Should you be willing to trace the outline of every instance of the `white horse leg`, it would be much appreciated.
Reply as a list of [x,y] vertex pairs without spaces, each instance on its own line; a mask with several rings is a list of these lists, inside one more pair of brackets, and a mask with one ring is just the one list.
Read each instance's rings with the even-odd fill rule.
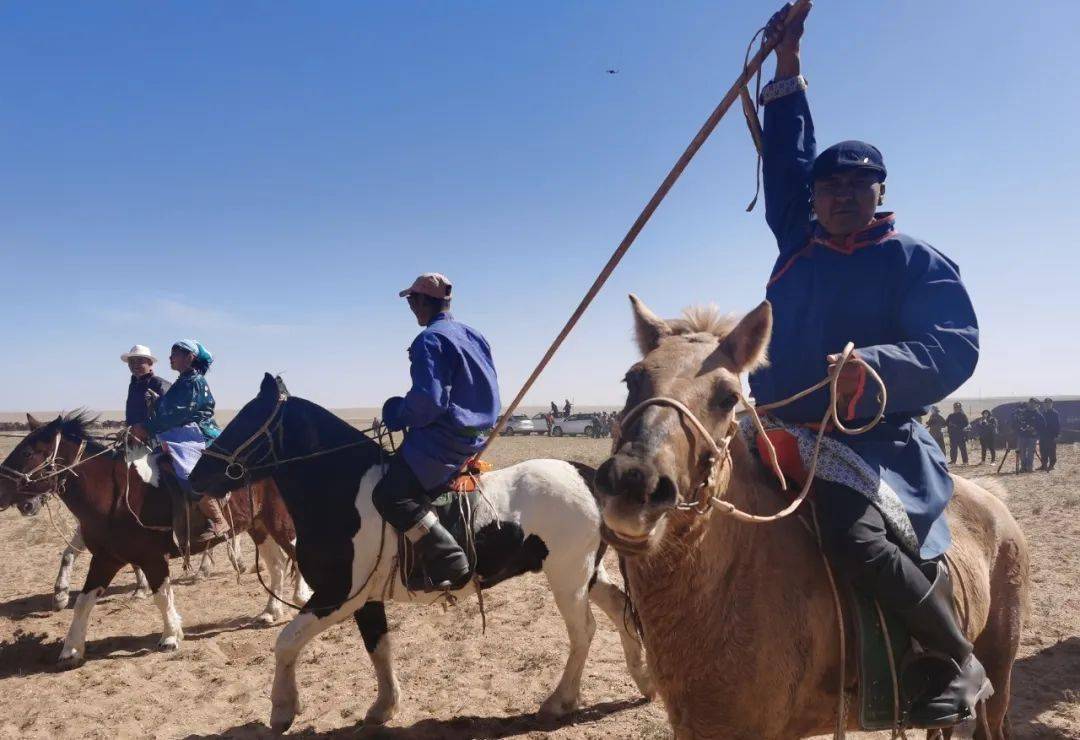
[[69,603],[70,581],[73,565],[79,553],[86,548],[81,534],[81,530],[77,525],[72,534],[72,538],[70,543],[63,552],[59,572],[54,585],[54,609],[59,610],[65,609]]
[[212,574],[212,567],[214,560],[212,552],[216,548],[216,544],[203,550],[200,556],[199,564],[191,576],[192,584],[208,577]]
[[136,589],[133,595],[137,598],[146,598],[152,595],[152,590],[150,587],[146,576],[140,568],[133,566],[136,579]]
[[369,708],[365,718],[365,723],[376,724],[384,724],[396,714],[400,697],[400,687],[394,671],[391,645],[385,613],[385,606],[383,602],[368,602],[354,613],[354,617],[373,665],[377,679],[377,698]]
[[627,610],[628,600],[624,592],[612,583],[602,562],[597,569],[595,584],[590,591],[590,598],[606,615],[613,623],[619,633],[628,670],[641,693],[649,700],[655,697],[655,688],[644,658],[642,643],[629,624],[630,616]]
[[[312,595],[312,591],[304,578],[297,563],[294,560],[291,564],[294,575],[294,603],[301,606],[307,603]],[[296,539],[292,542],[295,553]]]
[[566,624],[570,645],[569,655],[561,679],[552,694],[541,705],[540,712],[542,716],[555,717],[564,715],[576,709],[580,698],[581,677],[596,626],[589,606],[588,585],[593,566],[590,554],[586,562],[556,563],[544,565],[556,603]]
[[169,578],[167,574],[153,595],[155,603],[160,610],[163,622],[163,632],[157,648],[163,651],[177,650],[184,637],[181,618],[175,607],[174,597]]
[[76,599],[72,623],[66,636],[59,659],[59,663],[62,668],[70,668],[81,664],[85,659],[85,642],[91,613],[100,595],[104,591],[104,587],[98,587],[88,591],[81,592]]
[[[258,547],[261,563],[265,564],[269,578],[269,588],[271,592],[279,597],[283,597],[282,590],[287,563],[287,559],[279,545],[268,536]],[[255,617],[255,621],[268,625],[276,624],[284,615],[284,605],[273,595],[268,595],[268,601],[263,611]]]
[[295,668],[299,654],[313,638],[326,629],[348,617],[351,612],[349,608],[340,608],[321,619],[311,612],[302,612],[295,617],[284,627],[275,643],[275,672],[271,692],[272,708],[270,722],[272,729],[276,732],[281,733],[288,729],[302,708],[296,683]]

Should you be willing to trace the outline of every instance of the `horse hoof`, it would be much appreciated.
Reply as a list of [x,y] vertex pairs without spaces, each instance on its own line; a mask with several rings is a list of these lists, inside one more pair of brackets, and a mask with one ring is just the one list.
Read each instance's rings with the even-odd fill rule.
[[365,716],[364,720],[365,724],[382,725],[387,723],[396,714],[397,706],[393,705],[381,706],[377,703],[371,706]]
[[171,637],[165,637],[160,640],[158,644],[157,649],[162,652],[169,652],[178,650],[179,646],[178,638],[170,636]]
[[72,654],[67,656],[61,655],[58,661],[57,666],[59,670],[64,671],[71,670],[80,667],[85,661],[85,657],[78,654]]
[[296,715],[296,712],[286,709],[281,709],[274,707],[271,714],[270,723],[271,729],[276,733],[281,734],[287,731],[292,725]]
[[577,709],[578,703],[578,698],[566,700],[556,696],[552,696],[541,705],[539,712],[540,716],[545,719],[551,719],[560,718]]
[[55,610],[62,611],[68,607],[70,600],[69,592],[65,590],[66,591],[58,591],[54,593],[53,601]]
[[263,612],[256,616],[253,621],[258,625],[265,626],[270,626],[275,624],[279,620],[279,616],[272,612]]

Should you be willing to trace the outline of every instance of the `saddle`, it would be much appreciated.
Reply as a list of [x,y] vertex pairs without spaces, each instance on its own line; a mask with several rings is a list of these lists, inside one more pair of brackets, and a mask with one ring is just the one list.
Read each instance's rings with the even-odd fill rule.
[[[452,536],[465,553],[469,562],[470,578],[476,572],[477,558],[475,544],[473,540],[475,511],[482,494],[478,485],[480,475],[493,469],[492,465],[484,461],[468,460],[460,474],[451,479],[430,502],[430,506],[442,525]],[[403,534],[398,533],[398,551],[399,579],[406,588],[413,570],[420,567],[413,553],[413,545]]]
[[[184,490],[173,468],[171,460],[166,454],[156,454],[159,476],[159,487],[168,493],[172,506],[172,545],[170,554],[176,558],[189,553],[192,540],[191,533],[202,531],[207,525],[208,520],[196,504],[198,500]],[[229,493],[222,501],[223,506],[228,501]]]
[[[859,691],[859,728],[864,731],[894,730],[897,726],[912,730],[907,719],[911,701],[905,693],[905,683],[915,687],[926,678],[914,672],[920,654],[903,621],[896,615],[884,609],[875,599],[848,583],[844,583],[840,589],[845,609],[845,629],[853,632]],[[802,485],[807,475],[794,438],[785,436],[771,438],[781,470],[788,479]],[[762,459],[768,459],[764,442],[758,437],[758,452]],[[808,511],[799,515],[811,518]]]

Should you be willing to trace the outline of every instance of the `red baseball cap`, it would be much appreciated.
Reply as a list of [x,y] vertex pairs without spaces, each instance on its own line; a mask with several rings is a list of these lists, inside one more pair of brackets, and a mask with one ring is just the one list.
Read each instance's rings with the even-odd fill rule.
[[415,279],[410,287],[399,292],[399,297],[405,297],[415,293],[438,299],[451,299],[452,285],[449,279],[440,273],[424,273]]

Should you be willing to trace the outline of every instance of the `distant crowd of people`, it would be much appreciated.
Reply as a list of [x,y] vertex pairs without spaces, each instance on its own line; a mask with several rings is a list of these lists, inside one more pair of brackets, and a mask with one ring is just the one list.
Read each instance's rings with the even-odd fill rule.
[[[969,463],[967,444],[969,439],[979,439],[982,464],[989,454],[991,463],[996,462],[996,449],[1002,431],[1015,439],[1016,461],[1015,469],[1017,473],[1034,472],[1036,452],[1041,461],[1038,470],[1047,471],[1053,470],[1057,461],[1057,441],[1061,431],[1060,418],[1050,397],[1040,401],[1033,397],[1013,410],[1006,430],[1000,430],[998,419],[987,409],[972,423],[959,402],[953,403],[953,412],[945,418],[938,407],[932,407],[926,426],[943,451],[947,451],[952,464],[957,464],[958,457],[965,465]],[[946,431],[948,435],[948,445],[946,445]]]

